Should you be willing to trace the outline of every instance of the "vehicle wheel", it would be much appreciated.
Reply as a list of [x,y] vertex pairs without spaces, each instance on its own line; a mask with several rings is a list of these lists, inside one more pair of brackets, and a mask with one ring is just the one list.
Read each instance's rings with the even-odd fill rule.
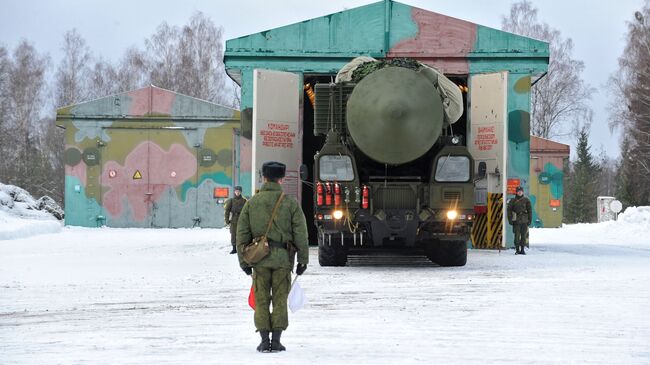
[[443,267],[458,266],[462,266],[466,265],[467,259],[467,245],[465,241],[435,241],[428,245],[426,250],[428,258],[433,262]]
[[340,245],[340,242],[330,244],[327,242],[323,242],[323,238],[320,233],[318,236],[318,248],[319,246],[318,257],[320,266],[345,266],[347,262],[347,248]]

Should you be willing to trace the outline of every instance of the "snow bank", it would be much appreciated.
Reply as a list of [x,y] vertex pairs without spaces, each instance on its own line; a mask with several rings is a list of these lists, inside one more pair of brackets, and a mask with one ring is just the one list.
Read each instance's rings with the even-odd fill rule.
[[647,228],[650,227],[650,207],[646,206],[640,207],[629,207],[622,213],[618,217],[618,222],[621,224],[636,224],[643,225]]
[[622,213],[618,217],[618,221],[610,221],[599,223],[589,223],[565,225],[561,228],[532,228],[530,234],[530,240],[531,244],[578,244],[582,245],[597,244],[635,248],[650,248],[650,207],[645,206],[641,207],[629,207]]
[[21,218],[13,216],[0,208],[0,240],[6,240],[23,238],[39,234],[50,233],[55,233],[61,231],[62,227],[62,223],[51,216],[40,219],[38,218]]
[[0,183],[0,240],[14,239],[27,237],[38,234],[60,232],[63,223],[56,219],[55,216],[62,217],[62,209],[50,198],[45,196],[40,199],[36,200],[25,190],[12,185],[7,185]]

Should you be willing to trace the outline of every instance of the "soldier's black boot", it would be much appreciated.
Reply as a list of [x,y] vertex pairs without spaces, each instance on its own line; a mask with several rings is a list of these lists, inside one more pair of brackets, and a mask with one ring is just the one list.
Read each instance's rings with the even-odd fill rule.
[[271,347],[271,351],[274,352],[284,351],[287,349],[280,342],[282,330],[273,330],[272,335]]
[[517,255],[520,254],[520,246],[518,245],[516,245],[516,250],[515,254]]
[[520,254],[522,255],[526,255],[525,250],[524,252],[524,247],[526,246],[522,245],[521,248]]
[[265,330],[260,330],[261,341],[257,348],[258,353],[259,352],[270,352],[271,350],[271,342],[269,338],[269,331]]
[[231,254],[235,254],[237,253],[236,249],[236,245],[235,247],[234,245],[230,253]]

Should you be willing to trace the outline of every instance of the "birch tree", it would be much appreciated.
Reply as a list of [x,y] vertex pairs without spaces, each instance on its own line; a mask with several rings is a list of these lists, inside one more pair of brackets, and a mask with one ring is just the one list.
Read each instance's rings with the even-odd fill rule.
[[621,128],[623,136],[621,143],[621,166],[620,178],[624,183],[620,191],[629,205],[650,205],[650,188],[646,182],[650,180],[650,1],[646,0],[642,10],[636,11],[628,25],[625,50],[619,59],[619,70],[610,78],[610,87],[614,96],[614,101],[611,107],[610,128]]
[[86,42],[77,31],[75,28],[65,33],[61,50],[63,53],[63,57],[57,68],[55,79],[55,102],[57,107],[67,106],[87,99],[89,95],[88,89],[89,67],[91,59],[91,54]]
[[585,120],[589,119],[591,111],[588,103],[594,91],[581,77],[585,67],[583,62],[572,58],[573,42],[570,38],[564,38],[559,31],[538,19],[537,9],[533,7],[531,2],[525,0],[512,4],[508,17],[502,17],[502,29],[509,32],[549,42],[550,58],[548,72],[531,90],[531,134],[537,136],[548,139],[565,136],[579,131],[584,125]]
[[[10,145],[8,135],[9,131],[8,120],[8,89],[10,66],[10,62],[6,48],[0,45],[0,154],[3,156],[8,156]],[[9,171],[7,171],[10,159],[2,158],[0,160],[0,181],[6,180]]]
[[5,172],[8,183],[20,186],[34,193],[34,181],[42,174],[47,174],[43,170],[44,156],[38,145],[44,134],[45,126],[42,122],[43,113],[47,104],[46,73],[49,66],[49,57],[38,53],[34,47],[28,41],[22,41],[13,52],[9,65],[9,74],[7,80],[7,103],[6,136],[8,145],[3,156],[9,162]]

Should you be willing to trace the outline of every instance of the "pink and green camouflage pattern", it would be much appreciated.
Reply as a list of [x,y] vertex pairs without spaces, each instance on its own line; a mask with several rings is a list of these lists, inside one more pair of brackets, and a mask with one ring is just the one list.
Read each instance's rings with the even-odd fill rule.
[[228,188],[231,194],[233,184],[249,185],[250,172],[240,174],[233,155],[242,152],[239,147],[239,111],[152,86],[57,109],[57,124],[65,129],[65,225],[125,227],[223,227],[223,201],[216,199],[214,193],[216,188]]
[[[293,72],[304,78],[304,75],[333,75],[353,58],[360,56],[368,56],[380,59],[399,57],[409,57],[436,68],[447,75],[469,76],[486,73],[508,71],[507,102],[508,123],[507,160],[507,178],[517,178],[527,189],[530,182],[529,162],[530,101],[531,79],[548,71],[549,55],[549,46],[546,42],[495,29],[393,1],[386,0],[367,5],[233,39],[227,40],[224,58],[227,74],[241,86],[241,108],[243,116],[251,115],[253,100],[253,70],[257,68]],[[512,233],[507,229],[508,242],[512,242]],[[247,124],[242,122],[244,130]]]

